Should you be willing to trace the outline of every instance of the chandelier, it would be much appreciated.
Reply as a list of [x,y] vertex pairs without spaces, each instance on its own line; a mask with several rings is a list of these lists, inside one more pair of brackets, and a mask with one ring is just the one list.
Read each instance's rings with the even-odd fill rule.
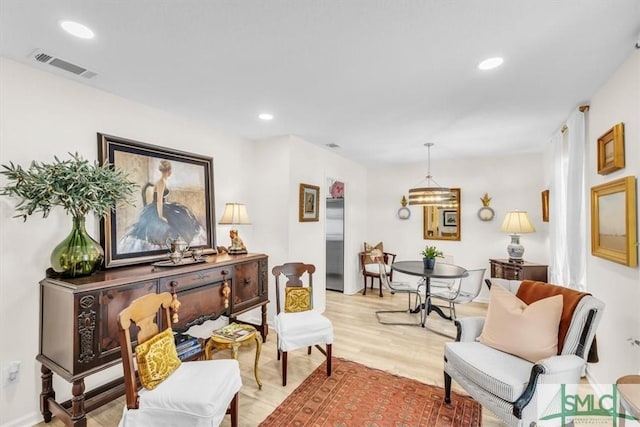
[[428,151],[428,168],[425,185],[423,187],[421,182],[418,187],[412,188],[409,191],[409,205],[435,206],[440,207],[455,207],[458,202],[455,193],[452,192],[450,188],[442,187],[432,178],[430,167],[430,150],[434,143],[424,143]]

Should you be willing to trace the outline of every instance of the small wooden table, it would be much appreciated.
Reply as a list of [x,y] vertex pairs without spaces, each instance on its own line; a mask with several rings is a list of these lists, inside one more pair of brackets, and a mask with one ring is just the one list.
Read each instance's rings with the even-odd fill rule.
[[[623,415],[628,413],[637,419],[640,419],[640,375],[629,375],[619,378],[616,383],[620,400],[620,413]],[[625,426],[625,418],[621,417],[618,426]]]
[[258,365],[262,344],[262,336],[258,334],[256,328],[247,324],[232,323],[227,326],[213,332],[205,347],[205,356],[208,361],[212,358],[212,351],[214,348],[219,349],[223,349],[227,348],[232,350],[232,355],[233,359],[238,360],[238,350],[240,346],[246,343],[250,343],[250,339],[255,339],[256,345],[256,349],[254,367],[254,375],[259,389],[262,389],[262,383],[259,377]]

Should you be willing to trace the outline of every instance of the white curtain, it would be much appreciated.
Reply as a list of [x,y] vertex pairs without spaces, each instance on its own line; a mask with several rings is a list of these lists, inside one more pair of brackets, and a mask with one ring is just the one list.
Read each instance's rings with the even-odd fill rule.
[[585,278],[587,245],[586,215],[585,160],[586,138],[584,113],[576,110],[567,120],[565,133],[559,132],[551,138],[553,164],[550,188],[550,247],[551,251],[550,282],[581,290],[586,289],[586,282]]

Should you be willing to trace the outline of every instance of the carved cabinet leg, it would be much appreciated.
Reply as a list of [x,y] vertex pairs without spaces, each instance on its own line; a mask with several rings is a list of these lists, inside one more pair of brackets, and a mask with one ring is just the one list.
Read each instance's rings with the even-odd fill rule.
[[266,342],[267,335],[268,333],[267,312],[267,305],[263,304],[261,308],[261,324],[260,333],[262,337],[262,342]]
[[41,371],[42,391],[40,395],[40,410],[43,416],[43,420],[48,424],[52,419],[52,413],[50,409],[48,399],[50,398],[55,400],[55,391],[53,390],[52,371],[44,365],[41,365]]
[[71,409],[71,419],[74,427],[86,427],[87,422],[86,417],[84,406],[84,394],[85,388],[84,379],[80,379],[73,382],[72,391],[73,396],[71,400],[72,404]]

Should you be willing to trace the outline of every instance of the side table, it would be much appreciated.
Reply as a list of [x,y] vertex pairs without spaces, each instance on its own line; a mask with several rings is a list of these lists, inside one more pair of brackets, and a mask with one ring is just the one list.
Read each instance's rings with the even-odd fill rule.
[[259,377],[258,365],[262,344],[262,336],[258,334],[256,328],[247,324],[239,324],[235,322],[213,332],[205,347],[205,358],[209,361],[212,357],[212,353],[213,349],[231,349],[233,359],[238,360],[238,350],[240,346],[246,343],[250,343],[251,339],[255,339],[256,345],[256,349],[254,367],[254,375],[259,389],[262,390],[262,383]]
[[[640,375],[628,375],[620,378],[616,381],[616,384],[620,400],[620,414],[624,415],[628,413],[640,421]],[[623,427],[626,420],[624,416],[620,418],[619,426]]]

